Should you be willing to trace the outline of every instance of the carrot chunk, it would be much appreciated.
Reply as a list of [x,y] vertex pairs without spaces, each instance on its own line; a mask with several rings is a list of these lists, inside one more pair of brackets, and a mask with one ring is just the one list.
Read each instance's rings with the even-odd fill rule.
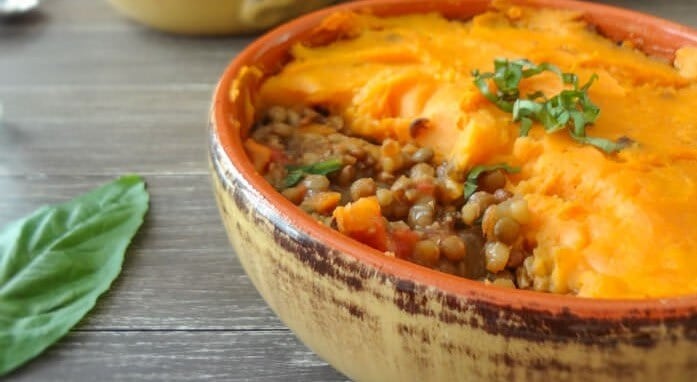
[[335,209],[333,215],[336,220],[339,231],[361,242],[381,251],[387,250],[387,231],[386,222],[381,213],[380,206],[375,196],[361,198],[356,201]]
[[253,164],[255,168],[258,172],[263,173],[266,169],[272,158],[272,149],[266,146],[255,141],[254,139],[248,138],[244,143],[244,147]]

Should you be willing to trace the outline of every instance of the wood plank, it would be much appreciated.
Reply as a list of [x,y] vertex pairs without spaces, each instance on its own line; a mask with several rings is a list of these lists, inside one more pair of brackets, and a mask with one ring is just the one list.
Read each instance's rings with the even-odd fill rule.
[[61,85],[129,84],[214,83],[226,65],[253,38],[247,37],[198,37],[176,36],[155,31],[127,19],[112,9],[106,1],[78,0],[54,0],[42,2],[38,12],[30,17],[13,22],[0,22],[0,85],[30,86]]
[[38,21],[36,27],[10,32],[0,39],[0,85],[28,86],[37,85],[96,85],[198,83],[214,83],[232,58],[252,40],[248,37],[200,38],[170,35],[138,27],[117,30],[106,28],[86,31],[79,29],[52,29],[47,26],[45,32],[41,30],[49,20]]
[[289,331],[201,332],[73,332],[38,358],[11,374],[5,381],[11,382],[72,381],[143,381],[152,380],[177,382],[209,380],[224,381],[292,381],[317,382],[343,381],[347,379],[333,369],[302,345]]
[[[84,329],[264,329],[284,327],[262,300],[241,268],[228,241],[218,214],[209,180],[207,175],[147,175],[146,179],[151,196],[151,207],[144,225],[131,246],[121,274],[109,292],[101,298],[96,308],[80,326]],[[107,176],[0,176],[0,190],[4,190],[0,202],[0,226],[29,212],[41,205],[64,201],[108,180]]]
[[77,87],[71,86],[30,88],[20,87],[0,88],[0,100],[3,104],[4,116],[0,128],[0,174],[119,174],[124,172],[207,173],[208,112],[214,84],[182,85],[154,85],[105,87],[103,86]]

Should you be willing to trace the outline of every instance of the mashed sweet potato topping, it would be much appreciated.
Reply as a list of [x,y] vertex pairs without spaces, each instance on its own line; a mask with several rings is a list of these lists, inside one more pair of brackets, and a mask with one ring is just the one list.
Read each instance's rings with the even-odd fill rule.
[[[505,162],[522,170],[509,178],[506,189],[526,199],[532,218],[522,235],[531,248],[535,289],[590,297],[613,298],[640,298],[697,294],[697,48],[680,49],[673,64],[640,54],[628,44],[618,45],[596,34],[575,12],[510,7],[482,14],[465,23],[433,14],[380,18],[364,14],[338,13],[325,20],[316,33],[341,37],[331,43],[295,46],[292,51],[293,60],[279,73],[265,81],[259,93],[259,108],[305,104],[322,105],[345,119],[354,134],[377,141],[390,138],[433,148],[437,156],[464,171],[477,165]],[[613,140],[626,136],[636,144],[610,155],[592,146],[576,143],[565,131],[549,134],[537,123],[526,137],[519,137],[518,124],[484,97],[473,84],[472,70],[492,71],[494,58],[527,59],[536,63],[551,62],[565,72],[577,73],[582,84],[595,74],[599,77],[588,93],[601,112],[595,124],[588,127],[588,134]],[[563,88],[557,76],[547,73],[521,81],[521,89],[540,90],[551,96]],[[409,128],[418,117],[429,121],[416,132]]]

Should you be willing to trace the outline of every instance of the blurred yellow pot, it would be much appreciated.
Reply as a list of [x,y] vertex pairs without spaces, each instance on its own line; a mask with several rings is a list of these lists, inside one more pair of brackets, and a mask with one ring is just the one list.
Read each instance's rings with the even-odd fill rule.
[[183,34],[214,35],[255,32],[268,28],[298,15],[321,7],[337,1],[329,0],[169,0],[108,0],[114,7],[129,17],[144,24],[164,31]]

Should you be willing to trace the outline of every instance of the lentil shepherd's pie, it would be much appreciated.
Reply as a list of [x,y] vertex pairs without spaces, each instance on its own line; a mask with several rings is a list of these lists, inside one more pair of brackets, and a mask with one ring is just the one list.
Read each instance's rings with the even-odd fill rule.
[[263,81],[253,99],[256,122],[244,144],[257,170],[286,197],[317,220],[384,253],[448,273],[508,287],[600,298],[641,298],[697,294],[697,47],[680,48],[672,64],[644,55],[627,43],[617,44],[595,33],[575,11],[536,10],[499,3],[495,8],[468,21],[450,20],[434,13],[381,18],[366,14],[336,13],[325,19],[308,42],[293,46],[290,60],[278,73],[266,78],[257,67],[244,68],[232,90],[243,81]]

